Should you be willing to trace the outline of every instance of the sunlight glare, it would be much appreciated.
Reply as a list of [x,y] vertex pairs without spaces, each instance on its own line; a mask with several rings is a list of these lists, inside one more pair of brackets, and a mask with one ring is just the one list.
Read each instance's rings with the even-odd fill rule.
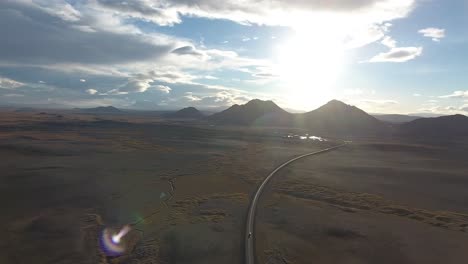
[[343,64],[343,53],[344,49],[340,39],[322,30],[297,30],[296,35],[279,47],[277,54],[278,65],[276,71],[286,86],[287,98],[293,108],[300,109],[309,109],[315,105],[323,102],[329,99],[333,96],[332,87],[340,72]]

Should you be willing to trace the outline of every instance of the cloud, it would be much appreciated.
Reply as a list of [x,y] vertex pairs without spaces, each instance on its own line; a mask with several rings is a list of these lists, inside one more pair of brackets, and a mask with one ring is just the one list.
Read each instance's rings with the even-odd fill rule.
[[194,93],[190,92],[187,92],[183,97],[183,98],[188,100],[190,102],[199,101],[202,99],[199,97],[192,94]]
[[452,93],[447,95],[439,96],[439,98],[468,98],[468,90],[464,91],[458,90],[460,91],[455,91]]
[[215,0],[152,0],[132,1],[110,0],[94,0],[95,5],[103,9],[111,10],[123,16],[142,19],[162,25],[169,25],[181,22],[180,15],[186,15],[216,19],[226,19],[241,23],[247,23],[290,26],[311,17],[315,14],[329,14],[333,11],[339,15],[350,16],[361,21],[381,22],[404,17],[413,9],[415,0],[358,0],[354,1],[342,0],[323,1],[319,0],[283,0],[261,1],[252,0],[248,1],[232,0],[221,1]]
[[93,95],[97,93],[98,91],[94,89],[87,89],[86,92],[87,93],[91,95]]
[[[245,92],[236,87],[227,87],[223,85],[208,85],[196,82],[203,76],[213,72],[220,78],[235,72],[226,78],[249,79],[235,75],[243,69],[249,69],[241,75],[249,75],[255,81],[248,87],[272,80],[279,76],[272,71],[272,61],[265,59],[255,59],[242,56],[242,52],[205,47],[203,42],[155,32],[139,22],[152,23],[164,26],[179,24],[185,16],[229,20],[243,24],[278,25],[290,27],[298,31],[320,35],[324,34],[334,39],[345,39],[346,48],[356,48],[382,39],[388,33],[389,21],[407,16],[414,7],[414,0],[329,0],[273,0],[269,1],[257,0],[137,0],[133,1],[107,0],[68,1],[62,0],[34,0],[0,1],[0,35],[9,37],[0,42],[0,66],[3,75],[20,83],[31,85],[41,79],[48,82],[42,86],[52,90],[47,95],[35,93],[23,99],[34,103],[35,98],[49,96],[67,104],[90,104],[89,94],[101,95],[92,99],[113,98],[120,106],[131,105],[137,100],[149,96],[156,103],[167,98],[179,98],[185,96],[185,92],[192,91],[191,98],[198,102],[213,105],[231,104],[253,96],[254,92]],[[93,82],[93,88],[83,92],[84,81],[76,82],[77,77]],[[93,104],[106,102],[94,100]],[[251,35],[251,40],[256,40],[255,35]],[[159,92],[141,93],[155,90]],[[204,77],[210,81],[215,78]],[[220,45],[227,49],[229,45]]]
[[418,93],[414,93],[413,96],[418,97],[420,97],[422,95]]
[[81,79],[78,81],[82,82],[86,82],[86,80],[85,79]]
[[168,86],[162,85],[156,85],[154,88],[157,90],[167,94],[169,94],[172,89]]
[[153,80],[151,79],[147,79],[145,78],[141,79],[137,78],[133,78],[128,81],[127,83],[122,86],[118,88],[118,90],[121,94],[134,93],[138,92],[139,93],[144,92],[150,87]]
[[462,114],[466,112],[468,112],[468,105],[463,105],[459,107],[454,106],[450,105],[449,106],[433,105],[428,105],[428,106],[418,109],[418,111],[439,114],[451,115],[456,114]]
[[0,88],[5,89],[15,89],[20,87],[24,85],[25,84],[8,78],[0,77]]
[[[175,43],[156,35],[143,35],[121,26],[117,23],[101,28],[97,25],[93,28],[94,32],[80,30],[76,26],[88,26],[100,23],[102,18],[93,17],[88,14],[81,14],[74,19],[64,13],[58,18],[54,12],[56,11],[60,14],[70,4],[60,1],[51,1],[57,4],[44,7],[35,5],[25,1],[0,1],[0,35],[8,37],[8,41],[0,41],[0,60],[4,62],[35,64],[77,63],[88,64],[109,64],[153,60],[162,57],[172,50]],[[114,29],[121,32],[113,32]]]
[[175,49],[172,51],[170,52],[172,53],[180,55],[190,55],[199,56],[203,56],[203,53],[202,53],[198,51],[192,46],[186,46],[182,47]]
[[423,29],[422,29],[417,32],[421,34],[425,37],[428,37],[432,39],[433,41],[438,42],[443,38],[445,37],[445,29],[431,27]]
[[400,47],[398,48],[392,48],[387,52],[380,53],[369,60],[369,62],[405,62],[414,59],[422,54],[423,47]]
[[210,75],[206,75],[201,77],[204,79],[211,80],[216,80],[220,78]]
[[54,16],[63,20],[73,22],[81,20],[81,13],[68,3],[64,1],[56,0],[51,0],[49,1],[24,1],[23,4],[28,5],[35,8],[40,10],[50,15]]
[[[329,1],[317,0],[273,0],[269,1],[249,0],[228,0],[224,1],[212,0],[148,0],[132,1],[110,0],[93,0],[90,5],[104,13],[110,13],[123,19],[140,19],[167,26],[182,22],[182,16],[229,20],[246,25],[254,24],[276,26],[287,26],[306,33],[315,32],[321,36],[330,35],[338,39],[345,39],[344,45],[348,48],[356,48],[380,40],[391,25],[389,21],[406,17],[415,7],[416,0],[333,0]],[[253,40],[249,37],[244,37],[242,41]]]
[[179,104],[183,106],[189,104],[193,106],[199,106],[207,108],[211,108],[223,106],[230,106],[234,104],[242,104],[252,99],[250,96],[242,95],[236,92],[225,91],[221,91],[211,95],[207,95],[205,96],[196,94],[192,92],[186,92],[184,96],[174,99],[174,103],[178,105]]
[[381,44],[382,44],[388,47],[389,48],[395,48],[396,46],[396,41],[389,36],[386,36],[382,39]]

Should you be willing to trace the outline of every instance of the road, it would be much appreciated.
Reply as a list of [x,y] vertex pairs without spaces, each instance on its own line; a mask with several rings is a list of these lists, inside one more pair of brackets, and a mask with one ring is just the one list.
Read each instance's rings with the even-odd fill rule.
[[273,176],[280,170],[293,162],[306,157],[319,154],[330,151],[343,146],[347,144],[343,144],[336,146],[310,153],[305,154],[294,158],[282,164],[272,171],[263,181],[257,190],[251,202],[247,217],[245,237],[245,264],[254,264],[255,262],[254,241],[255,243],[254,234],[254,226],[256,210],[257,204],[262,192],[264,188]]

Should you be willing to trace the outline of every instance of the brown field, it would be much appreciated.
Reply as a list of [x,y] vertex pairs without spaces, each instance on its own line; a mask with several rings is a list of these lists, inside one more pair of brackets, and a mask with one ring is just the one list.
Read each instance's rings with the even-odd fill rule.
[[[338,144],[334,142],[300,142],[281,138],[288,131],[272,129],[248,129],[213,127],[202,123],[170,122],[148,116],[127,115],[106,116],[78,115],[68,112],[20,112],[6,111],[0,113],[0,198],[1,218],[0,263],[243,263],[244,223],[250,196],[260,182],[273,168],[294,156]],[[357,141],[341,149],[299,161],[278,174],[259,205],[255,237],[259,263],[464,263],[468,258],[467,244],[468,208],[468,166],[465,162],[468,150],[466,143],[447,144],[388,142],[363,142]],[[97,238],[103,227],[116,227],[137,222],[136,228],[126,238],[131,246],[127,255],[116,259],[105,258],[97,243]]]
[[468,234],[468,194],[466,190],[468,183],[468,165],[466,161],[466,146],[460,145],[453,148],[437,146],[396,143],[367,143],[363,144],[356,143],[326,154],[299,161],[278,174],[264,198],[258,216],[257,254],[263,263],[462,263],[468,260]]

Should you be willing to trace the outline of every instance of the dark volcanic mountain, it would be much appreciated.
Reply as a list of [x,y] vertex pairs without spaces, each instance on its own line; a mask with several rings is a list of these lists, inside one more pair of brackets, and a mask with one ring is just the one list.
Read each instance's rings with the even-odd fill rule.
[[298,114],[291,114],[282,109],[271,101],[264,101],[256,99],[244,105],[235,105],[226,110],[209,117],[209,120],[220,124],[233,125],[246,125],[277,126],[283,126],[307,129],[314,133],[328,133],[338,135],[369,135],[388,132],[390,127],[357,107],[346,104],[337,100],[333,100],[318,109],[306,113]]
[[283,126],[291,124],[292,119],[292,115],[281,108],[271,101],[263,101],[258,99],[254,99],[243,105],[235,105],[219,113],[214,114],[208,117],[210,121],[221,124],[238,125],[252,125],[275,126]]
[[409,122],[418,119],[423,117],[417,116],[406,115],[398,114],[373,114],[374,117],[381,121],[398,124]]
[[165,117],[172,118],[191,119],[199,119],[204,117],[204,116],[199,110],[194,107],[187,107],[175,112],[166,114]]
[[93,113],[104,113],[108,114],[113,113],[121,113],[123,112],[119,109],[112,106],[100,106],[100,107],[81,109],[77,109],[82,112]]
[[418,119],[408,123],[402,124],[400,127],[400,132],[407,135],[411,135],[423,137],[428,136],[441,136],[445,137],[454,136],[463,136],[468,137],[468,117],[463,115],[458,114],[456,115],[444,116],[432,118],[424,118]]
[[298,114],[295,119],[296,126],[300,127],[304,127],[309,129],[316,133],[327,133],[347,135],[365,135],[381,133],[388,131],[389,127],[385,124],[362,110],[354,106],[348,105],[340,101],[332,100],[318,109],[302,114]]

